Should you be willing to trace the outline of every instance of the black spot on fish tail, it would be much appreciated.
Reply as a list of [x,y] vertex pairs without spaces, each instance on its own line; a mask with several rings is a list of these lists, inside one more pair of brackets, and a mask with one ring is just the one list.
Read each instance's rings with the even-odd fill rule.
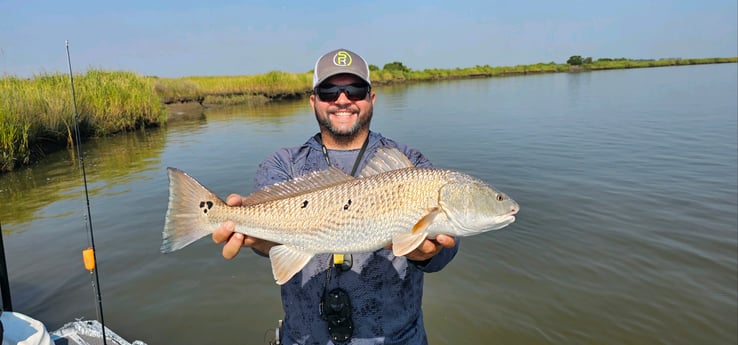
[[215,204],[211,201],[201,201],[199,205],[200,208],[202,209],[203,213],[207,214],[209,209],[210,210],[213,206]]
[[301,208],[306,208],[308,204],[308,200],[304,200],[302,205]]
[[343,206],[343,210],[348,210],[348,209],[352,202],[350,198],[347,203]]

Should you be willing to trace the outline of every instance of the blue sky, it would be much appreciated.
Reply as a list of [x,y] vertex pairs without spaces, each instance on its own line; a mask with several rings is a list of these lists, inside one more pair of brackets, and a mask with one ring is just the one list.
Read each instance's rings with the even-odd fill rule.
[[32,76],[36,74],[67,71],[65,40],[69,40],[74,71],[81,72],[90,68],[133,71],[140,74],[166,77],[259,74],[274,70],[301,72],[311,70],[320,54],[336,48],[351,49],[364,56],[370,63],[381,67],[387,62],[400,61],[412,69],[469,67],[476,65],[503,66],[555,61],[562,64],[571,56],[646,58],[681,58],[738,56],[738,0],[645,1],[621,0],[603,2],[578,0],[560,1],[432,1],[263,1],[67,1],[0,0],[0,75]]

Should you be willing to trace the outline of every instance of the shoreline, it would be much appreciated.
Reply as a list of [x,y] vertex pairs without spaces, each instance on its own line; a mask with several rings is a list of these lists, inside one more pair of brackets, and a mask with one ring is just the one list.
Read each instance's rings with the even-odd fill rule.
[[[644,68],[674,67],[709,64],[738,63],[738,57],[721,59],[725,61],[698,62],[688,59],[676,59],[673,63],[650,65],[643,65],[639,64],[614,67],[610,66],[586,65],[568,65],[562,70],[560,65],[554,65],[555,68],[546,68],[540,69],[511,67],[510,70],[505,70],[501,72],[473,73],[457,75],[422,77],[406,77],[372,80],[373,88],[391,85],[457,80],[505,77],[515,77],[544,74],[565,73],[580,73],[610,70]],[[307,87],[301,90],[290,92],[211,92],[196,96],[181,96],[173,98],[165,98],[163,102],[168,108],[175,109],[170,114],[175,115],[182,104],[198,103],[204,108],[232,105],[260,104],[305,98],[311,94],[312,90]],[[246,98],[240,102],[238,98]]]
[[[129,72],[92,71],[74,80],[88,80],[87,90],[99,90],[101,84],[113,84],[120,81],[120,73],[126,79],[101,99],[87,100],[94,108],[79,111],[87,117],[80,119],[82,139],[163,126],[168,122],[203,117],[205,109],[250,104],[264,105],[306,98],[311,94],[312,72],[294,74],[276,71],[256,76],[194,77],[172,79],[138,76]],[[7,90],[7,84],[22,84],[20,89],[9,89],[10,106],[0,104],[0,134],[11,140],[0,142],[4,152],[0,166],[0,173],[35,164],[40,156],[74,146],[71,140],[73,129],[69,123],[71,106],[60,103],[50,104],[40,110],[34,108],[24,111],[26,105],[68,99],[68,77],[62,75],[38,76],[39,81],[8,77],[0,79],[0,91]],[[738,57],[725,58],[646,60],[609,59],[588,64],[576,65],[550,63],[507,67],[478,66],[462,69],[412,71],[398,63],[403,69],[377,69],[371,70],[373,88],[389,85],[408,84],[482,78],[513,77],[557,73],[579,73],[621,69],[686,66],[704,64],[738,63]],[[36,94],[37,99],[23,99],[29,94]],[[38,98],[37,86],[46,92]],[[53,80],[51,87],[42,83],[46,80]],[[108,122],[95,123],[96,116]],[[34,114],[42,110],[41,119]],[[125,126],[116,125],[122,119]],[[48,123],[55,123],[56,127],[48,127]]]

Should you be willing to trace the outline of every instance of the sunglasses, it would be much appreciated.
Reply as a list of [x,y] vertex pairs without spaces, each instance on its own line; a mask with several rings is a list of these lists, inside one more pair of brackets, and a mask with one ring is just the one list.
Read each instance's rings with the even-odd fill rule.
[[350,101],[359,101],[365,99],[371,88],[368,84],[357,83],[343,86],[329,85],[331,84],[316,87],[314,91],[321,101],[330,102],[336,101],[340,96],[342,91]]

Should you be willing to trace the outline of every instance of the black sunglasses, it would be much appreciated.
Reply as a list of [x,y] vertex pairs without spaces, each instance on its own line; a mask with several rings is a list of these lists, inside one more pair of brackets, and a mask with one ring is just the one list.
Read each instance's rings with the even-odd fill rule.
[[340,93],[343,92],[350,101],[359,101],[365,99],[371,88],[368,84],[357,83],[343,86],[329,85],[322,85],[315,88],[314,91],[321,101],[330,102],[334,102],[340,97]]

